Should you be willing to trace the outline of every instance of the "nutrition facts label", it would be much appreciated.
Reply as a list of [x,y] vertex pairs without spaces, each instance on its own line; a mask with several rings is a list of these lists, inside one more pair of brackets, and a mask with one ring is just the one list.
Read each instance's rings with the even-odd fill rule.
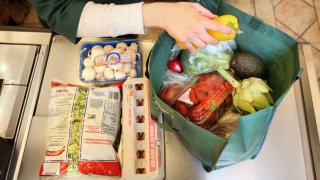
[[[114,88],[110,87],[111,88],[100,89],[102,88],[91,88],[88,93],[85,111],[85,117],[83,123],[83,128],[81,138],[81,148],[80,160],[86,160],[107,161],[116,159],[114,151],[112,150],[112,145],[116,137],[119,130],[120,120],[120,92],[118,88]],[[101,152],[101,149],[111,149],[109,151],[105,151]]]
[[120,93],[116,92],[109,92],[108,98],[105,102],[104,108],[104,112],[102,124],[102,130],[101,130],[103,134],[107,134],[116,137],[117,132],[119,125],[119,115],[120,117],[119,110],[118,110],[120,105],[119,100]]

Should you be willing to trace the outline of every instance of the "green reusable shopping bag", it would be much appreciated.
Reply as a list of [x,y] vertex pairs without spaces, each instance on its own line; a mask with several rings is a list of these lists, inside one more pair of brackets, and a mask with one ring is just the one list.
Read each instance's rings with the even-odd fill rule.
[[175,132],[188,150],[202,162],[203,166],[208,172],[246,160],[255,158],[259,152],[264,142],[270,124],[278,106],[281,102],[295,81],[299,78],[302,71],[299,64],[298,49],[298,42],[293,39],[284,33],[254,17],[247,14],[234,7],[226,2],[219,0],[203,0],[198,2],[215,14],[221,15],[226,14],[232,14],[238,17],[240,29],[245,33],[236,37],[237,46],[239,51],[253,52],[263,59],[267,67],[268,76],[267,80],[269,84],[274,91],[272,95],[275,101],[274,106],[259,111],[253,114],[242,116],[235,132],[228,140],[221,138],[214,134],[198,126],[186,119],[160,99],[158,95],[166,72],[166,62],[172,57],[171,50],[176,42],[166,33],[161,34],[155,44],[148,58],[149,63],[148,67],[151,90],[151,114],[153,119],[157,119],[157,114],[160,110],[165,119],[164,124],[158,124],[165,129]]

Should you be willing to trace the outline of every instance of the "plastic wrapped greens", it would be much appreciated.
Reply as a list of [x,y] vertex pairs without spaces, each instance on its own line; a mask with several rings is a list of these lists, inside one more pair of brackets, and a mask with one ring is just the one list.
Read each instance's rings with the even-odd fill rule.
[[190,51],[184,50],[181,55],[181,60],[183,64],[184,73],[191,76],[205,73],[213,71],[215,71],[217,68],[219,66],[225,69],[229,69],[230,60],[231,60],[233,54],[236,49],[236,44],[234,40],[229,40],[231,41],[223,41],[221,42],[216,45],[209,45],[204,48],[199,48],[193,53],[188,52]]
[[101,88],[94,88],[80,87],[72,85],[53,82],[52,87],[51,97],[49,105],[48,130],[47,149],[45,153],[45,159],[40,169],[40,176],[56,176],[84,174],[94,174],[112,176],[121,176],[121,170],[116,151],[114,150],[113,146],[119,130],[120,124],[120,92],[119,88],[114,86]]

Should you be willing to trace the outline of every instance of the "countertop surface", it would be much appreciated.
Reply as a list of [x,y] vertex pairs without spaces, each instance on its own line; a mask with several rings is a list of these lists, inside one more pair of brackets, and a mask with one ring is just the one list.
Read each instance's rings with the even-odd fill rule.
[[[301,106],[301,102],[296,100],[296,89],[294,85],[280,105],[274,117],[264,144],[258,156],[253,160],[248,160],[241,163],[208,173],[204,171],[199,161],[185,148],[176,135],[170,132],[165,132],[166,164],[166,179],[230,179],[242,179],[249,180],[257,179],[261,180],[278,179],[287,179],[300,180],[313,178],[311,170],[312,166],[308,147],[305,147],[306,139],[304,120],[299,114]],[[46,145],[46,124],[48,112],[47,111],[50,95],[50,84],[51,80],[61,80],[65,82],[81,85],[91,85],[82,83],[79,79],[79,56],[81,44],[86,41],[96,41],[102,39],[90,39],[82,40],[79,44],[75,45],[69,42],[61,36],[56,36],[53,41],[42,86],[37,108],[33,120],[30,130],[26,148],[19,175],[19,179],[37,179],[40,166],[43,159]],[[143,60],[146,60],[148,54],[153,45],[152,41],[141,41]]]

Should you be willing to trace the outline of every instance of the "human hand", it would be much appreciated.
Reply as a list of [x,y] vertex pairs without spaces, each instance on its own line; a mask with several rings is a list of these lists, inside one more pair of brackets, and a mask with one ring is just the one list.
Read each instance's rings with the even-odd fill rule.
[[230,34],[234,31],[230,27],[211,20],[218,16],[213,14],[208,10],[197,3],[183,2],[177,3],[159,3],[143,4],[143,12],[144,26],[148,28],[149,27],[157,27],[161,28],[165,30],[177,41],[183,44],[186,48],[192,52],[197,48],[202,48],[209,44],[215,44],[219,41],[215,39],[206,31],[211,30],[218,31],[226,34]]

